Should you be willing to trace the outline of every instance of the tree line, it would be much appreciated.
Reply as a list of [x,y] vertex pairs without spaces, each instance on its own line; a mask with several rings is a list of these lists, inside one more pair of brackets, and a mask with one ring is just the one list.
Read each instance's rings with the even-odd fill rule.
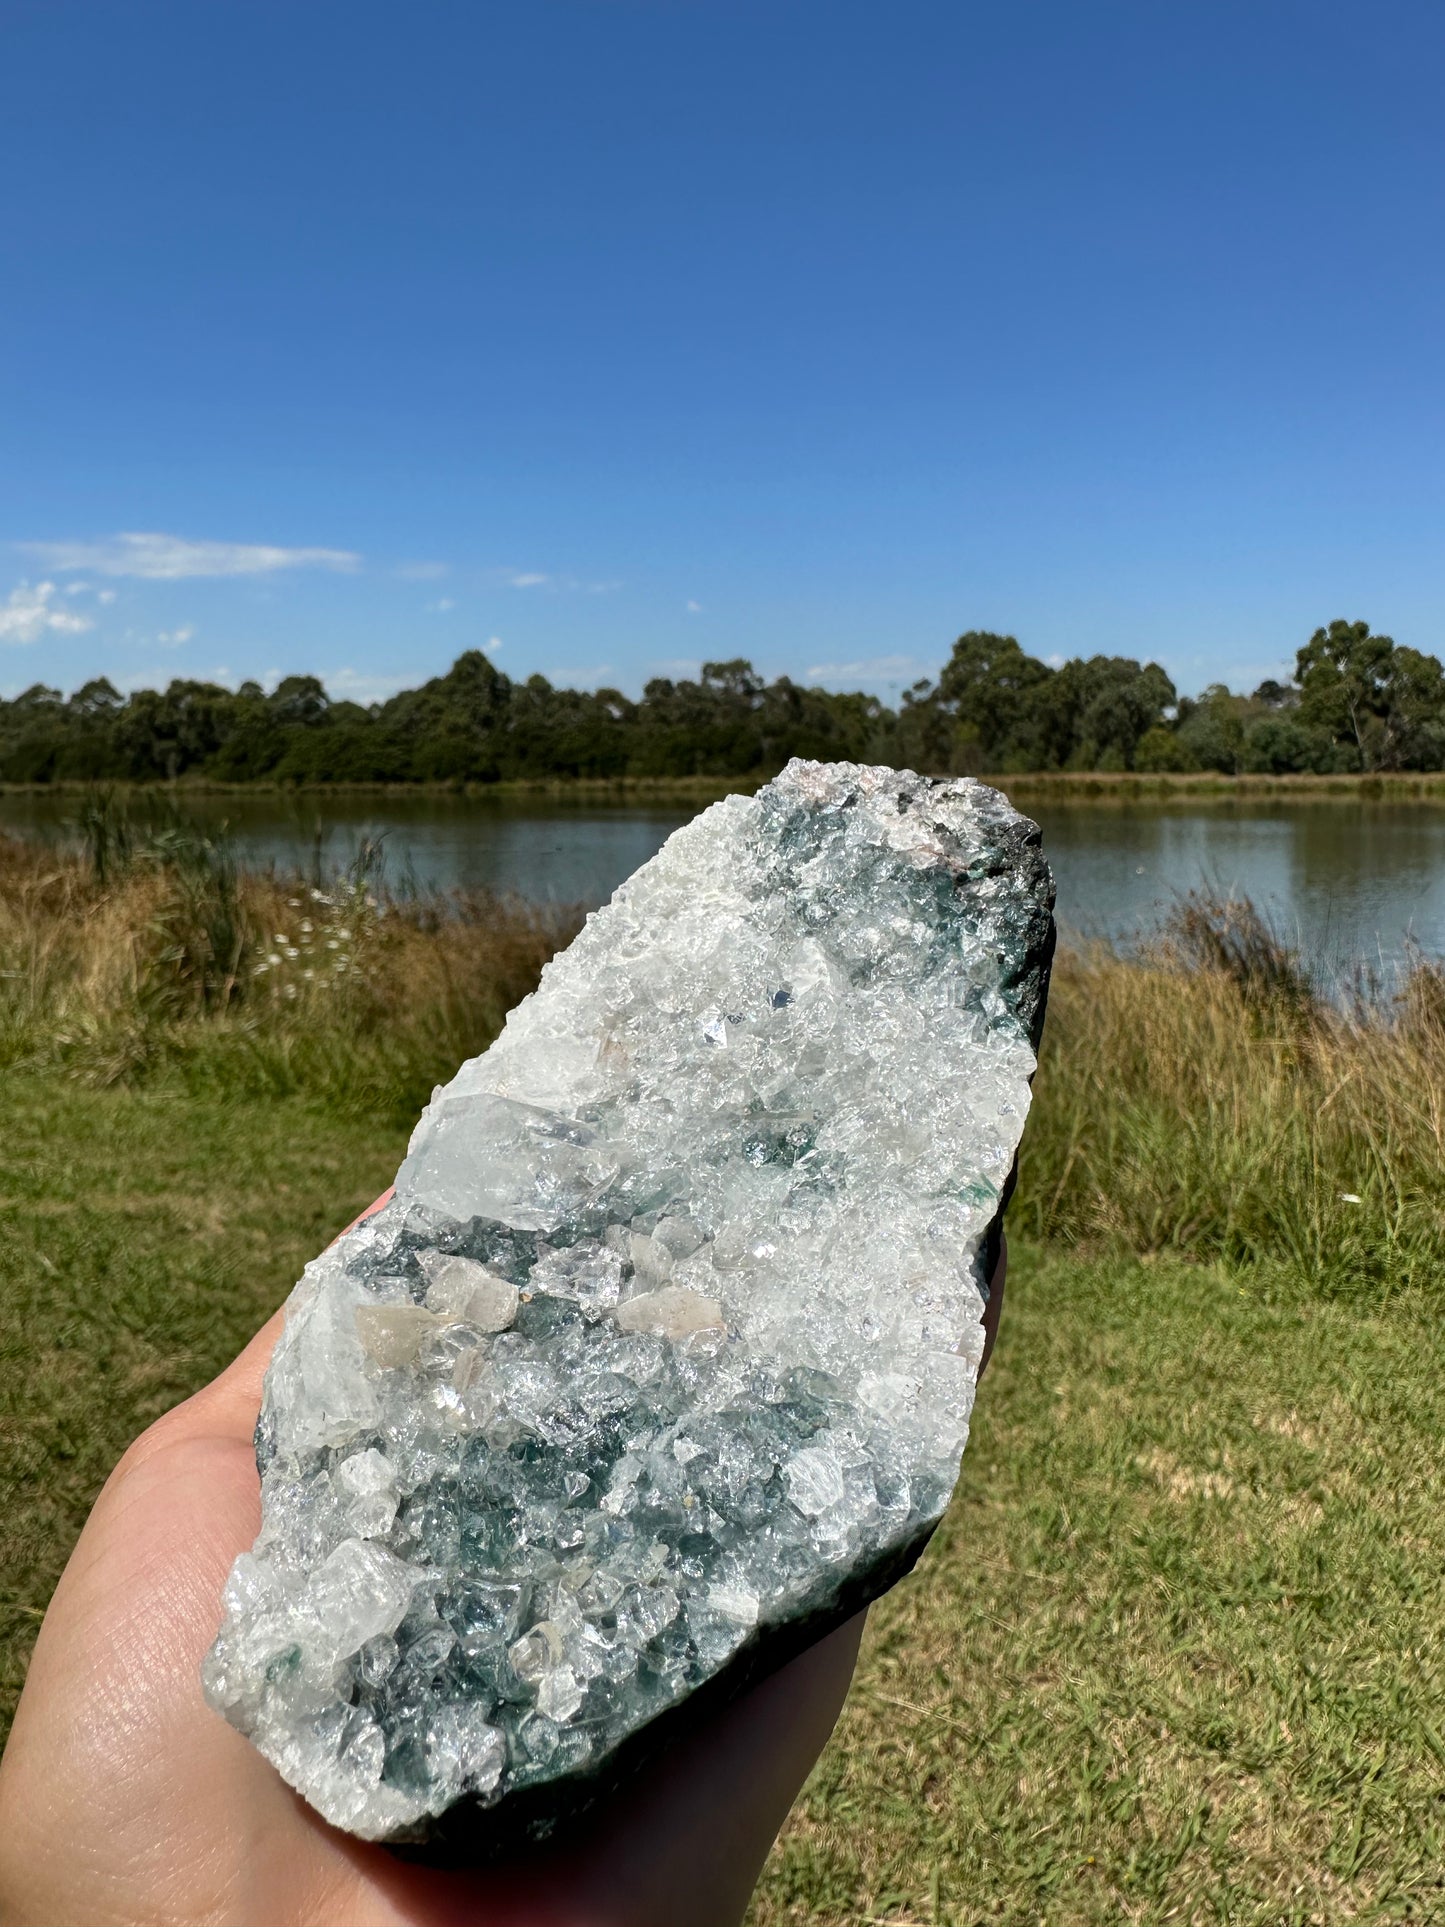
[[1183,698],[1159,664],[1100,654],[1052,665],[1028,654],[1014,637],[973,630],[959,637],[937,681],[918,681],[893,710],[871,694],[830,692],[782,677],[766,683],[746,659],[704,663],[696,680],[653,679],[637,701],[612,688],[587,692],[555,687],[539,674],[515,682],[476,649],[460,656],[447,673],[371,706],[331,698],[315,676],[288,676],[269,692],[253,681],[234,689],[190,679],[124,696],[102,677],[66,695],[43,683],[0,705],[0,782],[167,781],[182,777],[291,783],[484,782],[524,778],[737,776],[775,770],[792,755],[880,763],[951,774],[1079,771],[1361,772],[1445,769],[1445,674],[1438,659],[1372,632],[1369,623],[1338,620],[1317,630],[1297,654],[1294,675],[1241,695],[1218,683]]

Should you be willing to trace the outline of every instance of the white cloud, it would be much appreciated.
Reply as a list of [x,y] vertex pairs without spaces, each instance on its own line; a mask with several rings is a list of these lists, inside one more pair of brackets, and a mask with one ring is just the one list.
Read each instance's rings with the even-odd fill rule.
[[[331,697],[355,702],[365,705],[382,701],[404,688],[413,686],[420,678],[403,674],[385,675],[356,671],[348,666],[338,670],[322,673],[320,679]],[[279,680],[278,676],[267,680]]]
[[96,593],[96,600],[103,605],[113,604],[117,598],[117,592],[113,589],[102,589]]
[[158,632],[156,639],[163,647],[181,647],[192,640],[196,632],[193,626],[181,626],[173,630]]
[[161,533],[122,533],[96,541],[42,542],[19,545],[58,572],[88,570],[104,575],[158,580],[265,575],[286,569],[314,567],[348,572],[360,566],[361,557],[353,552],[324,548],[287,548],[268,545],[193,540]]
[[511,587],[522,590],[545,588],[552,593],[604,595],[613,593],[625,587],[623,579],[600,579],[587,581],[570,574],[557,574],[533,570],[524,571],[505,569],[498,572],[501,578]]
[[485,646],[487,652],[494,653],[501,650],[505,646],[502,639],[496,636],[491,636]]
[[[158,659],[146,668],[130,671],[107,671],[108,678],[124,694],[131,694],[141,689],[162,690],[176,674],[176,665]],[[194,666],[189,673],[197,679],[233,688],[236,680],[228,666],[205,668]],[[146,638],[136,638],[143,643]]]
[[28,644],[36,642],[47,633],[69,635],[84,633],[94,626],[91,619],[54,606],[55,586],[51,581],[43,581],[33,586],[23,582],[13,589],[5,602],[0,604],[0,643]]
[[701,659],[685,658],[658,659],[650,663],[649,667],[663,675],[670,677],[695,679],[700,672]]
[[397,565],[393,572],[397,579],[412,581],[434,581],[445,577],[450,571],[450,565],[444,562],[434,561],[418,561]]
[[549,681],[558,686],[581,690],[592,690],[604,683],[614,672],[614,666],[609,661],[588,665],[551,667],[543,672]]
[[896,681],[911,680],[923,672],[923,665],[910,655],[894,654],[847,661],[812,665],[806,671],[807,680],[816,682],[852,679],[859,681]]
[[427,613],[446,614],[455,609],[455,599],[444,597],[424,606]]
[[685,605],[687,613],[701,613],[701,605],[695,600],[689,599]]

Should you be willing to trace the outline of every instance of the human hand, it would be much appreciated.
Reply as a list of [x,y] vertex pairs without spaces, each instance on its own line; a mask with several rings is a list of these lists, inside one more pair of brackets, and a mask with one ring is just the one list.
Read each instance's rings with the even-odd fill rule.
[[[108,1480],[77,1543],[45,1618],[0,1774],[0,1920],[7,1927],[237,1923],[239,1927],[538,1927],[737,1927],[774,1836],[833,1727],[851,1679],[864,1620],[861,1614],[705,1723],[589,1817],[573,1842],[516,1864],[456,1872],[420,1866],[329,1827],[200,1696],[199,1665],[218,1627],[220,1590],[234,1557],[256,1537],[260,1506],[252,1439],[264,1371],[283,1321],[278,1312],[226,1372],[139,1437]],[[1005,1262],[1001,1257],[986,1316],[986,1362],[1001,1311]]]

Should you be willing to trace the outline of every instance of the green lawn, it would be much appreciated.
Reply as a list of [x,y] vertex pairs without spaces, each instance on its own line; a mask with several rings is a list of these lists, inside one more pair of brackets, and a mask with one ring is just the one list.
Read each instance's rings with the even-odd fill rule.
[[388,1182],[404,1149],[405,1133],[339,1121],[299,1102],[207,1103],[165,1089],[100,1091],[5,1070],[0,1170],[0,1734],[6,1732],[39,1616],[101,1482],[134,1434],[222,1367],[284,1296],[304,1263]]
[[1089,1263],[1019,1252],[1004,1329],[950,1518],[917,1574],[875,1610],[863,1669],[841,1726],[769,1869],[757,1921],[841,1922],[880,1916],[927,1922],[1093,1923],[1166,1920],[1265,1924],[1445,1919],[1445,1465],[1445,1347],[1435,1313],[1400,1301],[1379,1317],[1322,1304],[1269,1306],[1201,1267]]
[[[1431,1306],[1406,1293],[1382,1309],[1251,1295],[1234,1276],[1196,1264],[1082,1259],[1040,1247],[1016,1250],[1008,1313],[952,1515],[919,1572],[875,1611],[864,1666],[841,1727],[772,1861],[755,1910],[758,1927],[784,1922],[1259,1923],[1445,1919],[1445,1469],[1445,1344]],[[160,1088],[101,1091],[6,1070],[0,1212],[0,1718],[12,1707],[39,1614],[95,1490],[132,1433],[224,1362],[282,1295],[308,1258],[394,1171],[404,1136],[292,1100],[221,1103]]]

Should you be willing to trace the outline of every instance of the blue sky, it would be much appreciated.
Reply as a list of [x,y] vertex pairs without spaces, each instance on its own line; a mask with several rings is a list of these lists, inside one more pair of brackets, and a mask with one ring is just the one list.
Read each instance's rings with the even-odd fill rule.
[[945,0],[527,0],[502,4],[0,0],[3,300],[0,304],[0,687],[318,672],[334,691],[370,700],[483,645],[509,673],[630,688],[717,655],[885,694],[938,666],[963,627],[1007,628],[1042,656],[1101,650],[1158,657],[1184,689],[1275,673],[1318,621],[1359,615],[1420,648],[1445,649],[1445,12],[1437,4],[1043,0],[1009,7]]

